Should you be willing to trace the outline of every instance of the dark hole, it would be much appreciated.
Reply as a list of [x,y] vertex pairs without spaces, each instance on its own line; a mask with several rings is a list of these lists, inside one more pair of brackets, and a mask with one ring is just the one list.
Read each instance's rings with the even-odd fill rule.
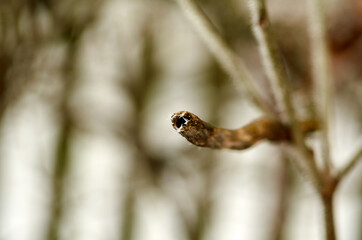
[[186,120],[190,120],[188,119],[183,118],[185,117],[181,117],[177,119],[176,124],[177,128],[179,128],[185,125],[186,125]]

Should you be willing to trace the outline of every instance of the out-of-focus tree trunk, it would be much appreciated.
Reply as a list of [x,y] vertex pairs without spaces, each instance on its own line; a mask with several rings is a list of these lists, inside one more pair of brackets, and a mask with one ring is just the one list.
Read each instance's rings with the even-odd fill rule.
[[123,80],[123,85],[130,93],[135,107],[134,116],[132,117],[133,121],[129,128],[127,140],[131,143],[135,151],[134,160],[130,165],[128,176],[126,189],[122,197],[124,200],[122,208],[122,213],[121,240],[130,240],[134,239],[135,223],[137,221],[136,210],[136,203],[138,194],[139,180],[146,178],[150,181],[150,186],[158,185],[158,179],[162,173],[163,167],[163,160],[149,152],[145,147],[142,140],[143,134],[141,131],[144,118],[143,113],[149,102],[148,99],[151,89],[157,81],[158,73],[157,67],[154,63],[154,55],[155,47],[153,34],[151,31],[152,19],[149,20],[148,25],[142,26],[142,34],[140,60],[138,68],[138,72],[128,72],[128,79]]
[[[49,240],[54,240],[61,239],[61,221],[64,214],[65,205],[64,202],[64,195],[67,189],[66,182],[71,162],[71,156],[72,132],[75,127],[74,122],[73,113],[70,104],[72,93],[75,91],[74,86],[77,80],[77,67],[78,65],[77,58],[83,34],[90,28],[95,21],[100,8],[99,1],[91,1],[88,4],[96,4],[88,9],[88,14],[85,19],[79,23],[76,18],[71,22],[67,19],[62,19],[67,16],[58,16],[56,6],[53,6],[54,21],[59,21],[57,32],[58,31],[59,40],[64,40],[67,48],[64,62],[63,73],[63,93],[61,97],[59,109],[60,122],[60,126],[54,166],[52,190],[53,192],[53,199],[51,208],[49,226],[47,235]],[[86,4],[88,3],[78,3],[81,4]]]
[[62,96],[60,109],[59,112],[61,126],[60,127],[54,167],[53,186],[53,198],[50,219],[48,237],[49,240],[56,240],[61,238],[60,229],[60,224],[63,214],[64,206],[63,202],[64,192],[66,189],[65,182],[66,184],[66,177],[68,172],[71,159],[70,157],[71,135],[73,126],[71,118],[71,112],[69,106],[70,97],[75,79],[74,74],[76,64],[77,46],[77,40],[69,43],[64,70],[64,91]]

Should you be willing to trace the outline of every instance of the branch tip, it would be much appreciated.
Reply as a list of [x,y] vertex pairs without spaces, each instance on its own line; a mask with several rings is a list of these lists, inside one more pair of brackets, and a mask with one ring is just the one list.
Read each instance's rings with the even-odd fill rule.
[[[172,125],[175,130],[193,144],[198,146],[219,149],[230,149],[241,150],[246,149],[254,145],[261,140],[268,140],[271,142],[281,142],[283,141],[292,142],[290,127],[278,121],[266,117],[262,117],[253,121],[250,123],[238,129],[229,129],[217,128],[202,120],[194,114],[186,111],[179,111],[171,116]],[[299,123],[304,135],[317,130],[318,126],[314,120],[309,120]]]

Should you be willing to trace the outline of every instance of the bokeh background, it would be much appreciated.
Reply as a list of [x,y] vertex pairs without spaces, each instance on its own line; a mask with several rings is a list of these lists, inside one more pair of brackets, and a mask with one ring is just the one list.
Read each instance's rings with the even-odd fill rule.
[[[195,147],[186,141],[172,129],[170,119],[172,113],[185,109],[216,125],[227,128],[237,128],[262,115],[247,100],[242,84],[235,86],[210,53],[180,10],[176,2],[171,0],[0,0],[0,240],[72,239],[77,240],[232,240],[323,239],[323,217],[320,202],[310,185],[296,170],[292,159],[287,159],[276,145],[264,142],[244,151],[219,151]],[[338,167],[343,166],[362,130],[362,0],[331,0],[326,1],[328,36],[335,89],[335,135],[333,145],[333,162]],[[311,103],[309,49],[305,1],[285,0],[269,0],[270,18],[292,82],[294,99],[300,116],[308,116]],[[266,96],[270,96],[270,89],[261,66],[256,44],[250,29],[250,22],[246,0],[197,0],[229,44],[243,59],[252,72],[255,80]],[[337,235],[344,240],[362,240],[362,169],[361,163],[343,183],[337,192],[336,207]],[[308,139],[308,144],[314,147],[318,133]]]

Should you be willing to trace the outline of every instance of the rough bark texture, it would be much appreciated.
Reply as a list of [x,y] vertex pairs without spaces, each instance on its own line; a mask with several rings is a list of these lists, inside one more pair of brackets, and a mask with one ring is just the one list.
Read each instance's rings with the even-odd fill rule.
[[[249,148],[261,140],[268,140],[274,142],[291,141],[291,132],[290,127],[280,122],[264,117],[258,119],[236,130],[232,130],[214,127],[210,124],[205,122],[198,117],[196,115],[186,111],[181,111],[172,115],[171,119],[173,127],[184,137],[193,144],[201,147],[205,147],[217,149],[230,149],[241,150]],[[312,132],[319,128],[315,120],[308,120],[300,123],[302,131],[305,134]]]

